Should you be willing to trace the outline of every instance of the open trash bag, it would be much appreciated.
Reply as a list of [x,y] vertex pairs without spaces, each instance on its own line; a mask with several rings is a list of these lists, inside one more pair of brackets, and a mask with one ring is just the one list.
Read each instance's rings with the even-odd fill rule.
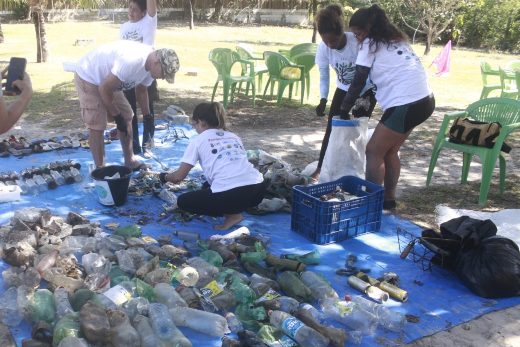
[[334,117],[332,121],[332,128],[326,153],[324,158],[318,183],[325,183],[336,180],[344,176],[350,175],[355,176],[360,178],[364,178],[364,171],[365,155],[367,140],[368,118],[364,117],[351,120],[342,120],[338,117]]

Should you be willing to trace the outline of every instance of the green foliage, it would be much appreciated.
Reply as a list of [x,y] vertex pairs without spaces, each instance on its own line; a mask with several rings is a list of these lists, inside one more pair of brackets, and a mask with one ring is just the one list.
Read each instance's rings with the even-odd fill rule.
[[18,20],[22,20],[26,19],[27,14],[29,10],[29,5],[27,1],[21,0],[22,1],[17,1],[13,2],[13,6],[12,9],[14,17]]

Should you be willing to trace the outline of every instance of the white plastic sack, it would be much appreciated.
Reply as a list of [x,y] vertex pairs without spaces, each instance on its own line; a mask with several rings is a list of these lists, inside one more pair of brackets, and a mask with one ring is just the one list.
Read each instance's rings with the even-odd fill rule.
[[367,141],[368,117],[357,118],[352,120],[342,120],[337,116],[332,119],[332,128],[327,149],[322,166],[318,183],[324,183],[336,180],[347,175],[364,178],[364,173],[365,153]]

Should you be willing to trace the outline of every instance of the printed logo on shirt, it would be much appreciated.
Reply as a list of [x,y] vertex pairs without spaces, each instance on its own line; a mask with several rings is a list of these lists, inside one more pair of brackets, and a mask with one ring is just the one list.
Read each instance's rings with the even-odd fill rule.
[[136,83],[137,82],[133,81],[131,82],[121,82],[115,89],[114,87],[114,92],[121,91],[125,91],[131,89],[135,87]]
[[350,61],[346,61],[344,62],[340,61],[336,61],[333,67],[337,74],[338,78],[338,79],[342,84],[347,85],[351,84],[355,74],[355,63]]
[[143,37],[141,33],[136,29],[130,31],[128,31],[123,34],[123,40],[128,40],[142,43],[143,41]]
[[213,149],[212,152],[213,154],[217,154],[219,152],[215,149]]
[[224,132],[220,131],[217,131],[216,134],[218,136],[224,136]]
[[404,57],[407,60],[413,59],[418,62],[420,62],[420,60],[415,54],[412,47],[408,44],[402,43],[404,44],[394,44],[388,49],[391,50],[396,51],[397,55]]

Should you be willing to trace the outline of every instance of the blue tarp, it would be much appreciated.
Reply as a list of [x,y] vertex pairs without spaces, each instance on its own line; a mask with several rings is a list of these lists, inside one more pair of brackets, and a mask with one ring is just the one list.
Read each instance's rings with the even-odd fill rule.
[[[273,243],[270,252],[276,255],[288,253],[305,253],[319,248],[323,260],[319,266],[308,266],[309,270],[324,273],[340,296],[360,294],[347,284],[347,278],[335,274],[335,269],[344,268],[348,252],[358,256],[357,267],[371,269],[370,275],[376,278],[383,273],[391,271],[400,275],[400,286],[409,293],[409,300],[404,304],[390,299],[385,305],[394,310],[419,317],[419,323],[408,323],[403,333],[394,333],[379,327],[373,336],[364,336],[361,346],[390,345],[407,343],[424,336],[448,329],[486,313],[520,304],[520,298],[489,300],[474,295],[453,275],[445,275],[436,270],[425,273],[410,257],[401,260],[396,229],[400,227],[420,237],[421,228],[409,222],[390,215],[383,215],[381,230],[329,245],[317,246],[290,229],[291,215],[279,213],[262,216],[244,215],[244,221],[237,226],[247,226],[253,234],[258,233],[272,237]],[[27,207],[49,208],[53,214],[65,216],[71,211],[83,214],[92,221],[100,221],[103,227],[107,222],[117,222],[123,225],[134,224],[142,216],[138,211],[145,211],[156,220],[141,227],[144,234],[154,237],[163,234],[169,234],[174,230],[190,230],[200,232],[204,239],[218,233],[212,227],[222,222],[206,217],[204,222],[195,219],[189,222],[187,227],[180,223],[157,222],[163,201],[150,195],[139,197],[129,196],[126,204],[119,208],[104,207],[97,202],[92,181],[88,176],[87,166],[93,162],[90,151],[80,148],[37,154],[19,159],[13,157],[0,159],[1,171],[19,171],[28,167],[39,166],[58,160],[75,159],[82,164],[81,172],[85,177],[84,182],[59,187],[55,190],[44,192],[36,196],[26,194],[18,201],[0,204],[0,224],[8,223],[15,210]],[[176,168],[189,141],[185,139],[165,144],[160,144],[160,138],[166,134],[166,130],[156,131],[156,143],[160,159],[166,167]],[[195,332],[188,328],[180,328],[195,346],[221,346],[220,339]],[[116,141],[106,146],[107,162],[122,165],[123,161],[120,143]],[[10,329],[20,347],[21,340],[30,336],[30,326],[23,323],[18,327]],[[146,162],[154,165],[154,171],[161,171],[160,164],[149,158]],[[197,134],[184,125],[185,133],[190,137]],[[7,289],[0,278],[0,294]],[[0,260],[0,272],[9,267]],[[174,245],[183,242],[174,237]]]

